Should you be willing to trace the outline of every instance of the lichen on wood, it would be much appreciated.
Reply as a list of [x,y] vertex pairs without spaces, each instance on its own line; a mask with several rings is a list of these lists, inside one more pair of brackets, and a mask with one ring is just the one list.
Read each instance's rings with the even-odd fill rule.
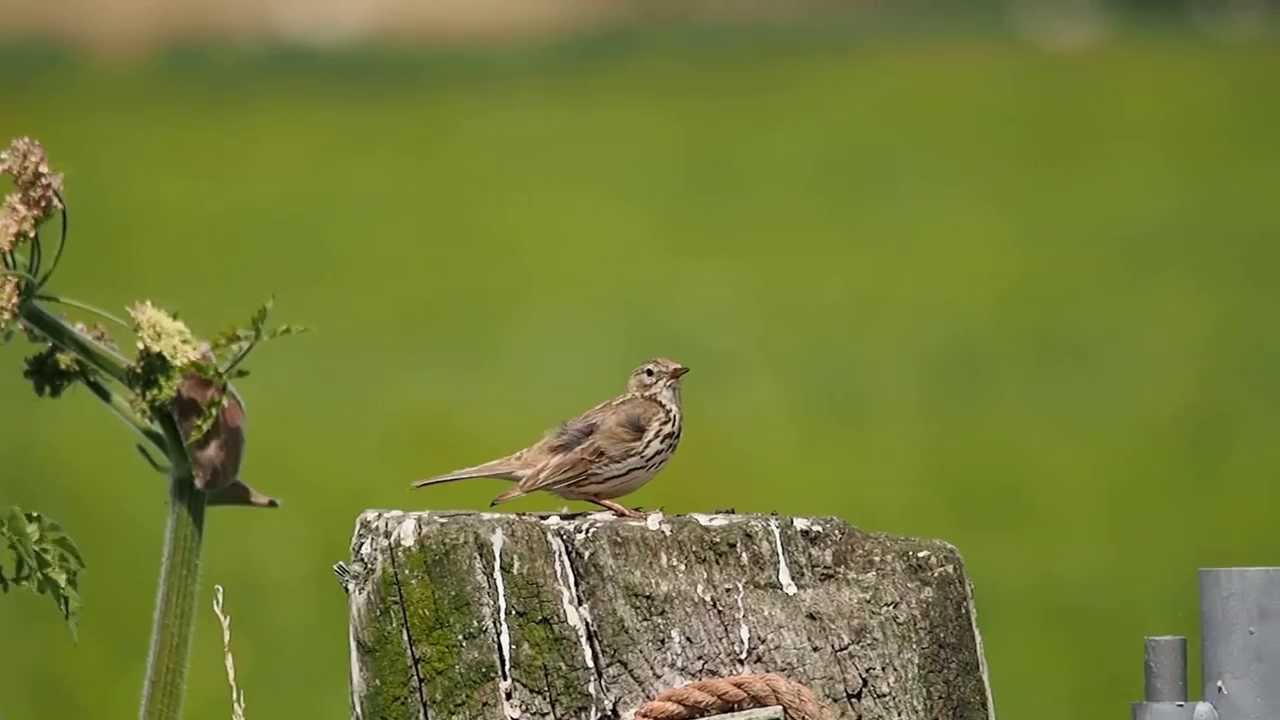
[[976,720],[991,717],[990,699],[968,582],[957,549],[943,542],[865,533],[837,519],[739,515],[648,516],[645,520],[617,519],[605,513],[576,516],[372,511],[360,515],[353,540],[350,591],[353,715],[360,720],[462,718],[629,718],[636,708],[663,690],[698,679],[772,671],[811,687],[837,718],[953,719]]

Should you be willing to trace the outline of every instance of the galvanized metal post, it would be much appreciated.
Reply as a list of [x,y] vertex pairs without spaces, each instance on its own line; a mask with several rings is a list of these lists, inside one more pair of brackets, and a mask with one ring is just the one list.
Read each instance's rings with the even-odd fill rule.
[[1187,697],[1187,642],[1184,636],[1156,636],[1146,638],[1144,652],[1144,700],[1132,704],[1132,720],[1216,720],[1217,716],[1211,706],[1204,702],[1190,703]]
[[1187,641],[1185,636],[1155,636],[1145,638],[1144,667],[1144,700],[1148,702],[1185,702],[1187,698]]
[[1222,720],[1274,720],[1280,717],[1280,567],[1255,567],[1251,568],[1207,568],[1199,571],[1202,636],[1203,697],[1213,704]]

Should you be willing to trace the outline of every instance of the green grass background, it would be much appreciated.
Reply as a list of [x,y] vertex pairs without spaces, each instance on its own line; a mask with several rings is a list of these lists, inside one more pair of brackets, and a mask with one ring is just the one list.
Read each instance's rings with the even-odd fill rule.
[[[678,458],[632,501],[677,512],[717,509],[840,516],[866,529],[948,538],[962,549],[974,580],[998,712],[1006,718],[1123,715],[1140,692],[1142,635],[1195,632],[1197,566],[1280,564],[1275,520],[1280,394],[1277,269],[1280,265],[1278,46],[1172,33],[1118,36],[1078,54],[1054,54],[1001,35],[857,38],[739,36],[607,38],[540,51],[307,53],[192,49],[137,66],[85,62],[21,47],[4,52],[0,78],[0,136],[36,134],[65,173],[73,232],[55,290],[112,308],[151,297],[211,334],[276,294],[279,319],[311,324],[318,332],[262,348],[241,387],[252,415],[245,479],[286,502],[281,511],[212,510],[186,717],[221,718],[230,713],[210,595],[213,583],[225,584],[250,717],[347,718],[346,601],[328,567],[345,556],[353,519],[362,508],[481,508],[503,485],[489,480],[412,493],[409,480],[512,450],[558,421],[618,391],[632,366],[657,353],[687,362],[687,432]],[[130,434],[79,391],[57,402],[36,399],[20,378],[22,343],[0,348],[0,501],[51,513],[82,543],[88,563],[81,641],[74,645],[45,597],[0,597],[0,715],[9,718],[127,717],[135,712],[151,615],[166,492],[133,451]],[[562,501],[533,496],[510,510],[556,510]]]

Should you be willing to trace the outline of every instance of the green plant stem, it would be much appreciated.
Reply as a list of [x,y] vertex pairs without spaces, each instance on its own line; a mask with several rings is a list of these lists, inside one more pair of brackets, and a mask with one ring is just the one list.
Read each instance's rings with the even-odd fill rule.
[[82,381],[92,394],[97,397],[109,407],[114,414],[162,452],[167,453],[167,442],[162,432],[153,424],[138,416],[127,400],[93,377],[82,377]]
[[96,315],[113,323],[125,328],[130,328],[130,325],[118,317],[102,309],[87,303],[70,298],[46,294],[36,294],[33,299],[61,304],[79,309]]
[[161,421],[169,446],[169,457],[173,465],[171,476],[170,503],[162,557],[158,592],[140,714],[141,720],[179,720],[184,695],[188,656],[194,630],[206,495],[194,487],[189,457],[176,427],[170,418]]
[[59,265],[65,249],[68,232],[69,216],[66,203],[61,194],[55,191],[55,195],[58,199],[61,209],[60,213],[61,221],[59,236],[59,243],[51,265],[41,276],[35,287],[36,292],[46,285]]
[[[125,385],[128,360],[82,333],[64,321],[33,302],[27,302],[22,307],[22,319],[59,347],[75,354],[101,372]],[[168,442],[156,425],[141,418],[134,412],[126,400],[101,383],[91,378],[85,378],[85,384],[93,394],[109,406],[116,415],[160,450],[169,455]]]
[[36,282],[36,278],[28,273],[20,270],[12,270],[0,269],[0,276],[9,276],[18,277],[32,283]]
[[48,312],[37,303],[29,301],[21,306],[20,314],[23,320],[55,344],[74,353],[106,375],[127,386],[127,368],[129,363],[124,357],[82,333],[60,318]]
[[[154,412],[150,423],[138,417],[124,400],[99,383],[95,394],[145,437],[163,450],[171,465],[169,510],[162,554],[158,591],[140,713],[141,720],[178,720],[184,695],[188,656],[194,629],[206,496],[194,487],[190,459],[180,433],[171,415]],[[102,373],[127,387],[128,361],[116,352],[100,344],[34,302],[28,301],[21,308],[22,319],[53,343],[73,353]]]

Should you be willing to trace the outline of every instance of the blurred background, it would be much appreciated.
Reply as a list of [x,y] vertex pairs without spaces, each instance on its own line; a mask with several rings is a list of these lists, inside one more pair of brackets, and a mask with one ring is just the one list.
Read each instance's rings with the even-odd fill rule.
[[[749,3],[608,0],[78,1],[47,3],[0,1],[0,139],[36,135],[65,175],[72,236],[53,290],[117,310],[142,297],[178,310],[197,330],[211,335],[276,295],[276,320],[310,324],[317,332],[262,347],[241,384],[252,420],[244,478],[286,502],[279,511],[214,508],[209,519],[203,591],[225,584],[249,717],[348,718],[346,601],[328,566],[346,557],[353,519],[363,508],[484,508],[503,483],[483,480],[413,492],[409,481],[516,449],[555,423],[617,392],[633,366],[658,353],[686,362],[687,433],[676,460],[632,502],[673,512],[717,510],[840,516],[865,529],[945,538],[961,548],[974,581],[998,713],[1004,717],[1123,716],[1140,693],[1142,635],[1186,632],[1196,648],[1198,566],[1280,564],[1274,512],[1280,463],[1280,334],[1276,333],[1280,222],[1280,61],[1275,2]],[[0,504],[38,509],[62,521],[86,552],[81,640],[74,645],[46,597],[0,596],[0,715],[8,718],[125,717],[135,713],[149,629],[165,502],[163,480],[140,462],[129,434],[80,389],[56,402],[37,399],[20,376],[25,343],[0,347]],[[230,713],[215,618],[203,598],[186,716],[219,719]],[[512,511],[559,510],[564,501],[536,495],[509,506]]]

